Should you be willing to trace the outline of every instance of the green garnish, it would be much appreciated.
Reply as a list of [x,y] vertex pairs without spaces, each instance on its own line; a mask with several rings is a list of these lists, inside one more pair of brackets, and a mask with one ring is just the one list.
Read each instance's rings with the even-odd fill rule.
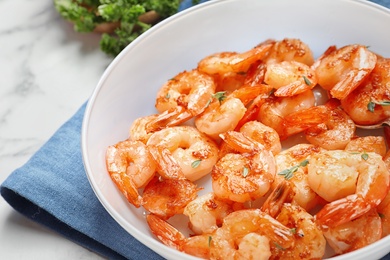
[[208,247],[210,247],[211,246],[212,236],[209,236],[208,239]]
[[169,99],[170,98],[170,94],[168,92],[165,96],[166,99]]
[[305,76],[303,76],[303,78],[305,82],[306,85],[310,86],[312,84],[310,80]]
[[369,156],[365,151],[363,154],[362,152],[361,158],[366,161],[368,160]]
[[221,104],[223,100],[224,101],[227,98],[226,91],[219,91],[221,92],[217,92],[213,94],[213,98],[217,99]]
[[191,167],[193,168],[197,168],[200,164],[202,160],[201,159],[197,159],[199,160],[196,160],[191,163]]
[[[87,0],[54,0],[54,5],[56,9],[63,18],[73,23],[75,32],[87,33],[95,31],[98,28],[104,28],[100,42],[100,47],[102,51],[111,56],[115,56],[140,35],[149,29],[158,22],[176,13],[177,13],[181,0]],[[200,2],[193,0],[194,4]]]
[[282,250],[282,251],[287,250],[279,244],[275,242],[273,242],[277,249]]
[[293,173],[297,171],[299,168],[300,167],[304,167],[310,162],[306,159],[299,163],[299,164],[292,167],[284,170],[278,173],[278,175],[285,176],[283,177],[287,180],[289,180],[293,177]]
[[370,112],[374,112],[375,107],[376,105],[385,106],[390,106],[390,101],[388,100],[384,101],[377,102],[375,101],[371,101],[367,104],[367,108]]
[[243,170],[243,177],[246,178],[247,177],[249,173],[249,169],[246,167],[244,167]]

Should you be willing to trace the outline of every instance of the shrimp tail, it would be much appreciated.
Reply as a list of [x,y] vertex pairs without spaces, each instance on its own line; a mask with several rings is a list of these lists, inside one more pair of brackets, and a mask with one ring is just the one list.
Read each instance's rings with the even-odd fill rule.
[[363,197],[357,194],[353,194],[327,204],[316,214],[316,221],[323,229],[336,227],[342,224],[346,223],[359,217],[370,211],[373,208],[372,205],[366,202]]
[[159,147],[154,145],[150,145],[152,146],[149,146],[149,151],[152,156],[154,159],[157,165],[157,172],[166,179],[186,179],[184,174],[182,170],[179,165],[173,157],[170,151],[166,148]]
[[146,216],[147,224],[148,224],[151,231],[163,244],[173,248],[177,250],[181,251],[181,247],[184,242],[186,238],[183,234],[167,222],[162,219],[154,214],[150,214]]
[[250,153],[254,151],[257,151],[259,149],[256,149],[256,145],[262,146],[261,144],[254,141],[246,136],[240,132],[234,131],[228,131],[228,132],[220,134],[220,137],[232,148],[237,151],[239,151],[245,153]]
[[263,205],[262,204],[261,210],[266,213],[273,217],[275,217],[279,214],[284,203],[290,203],[293,199],[294,192],[293,191],[290,183],[286,181],[282,181],[271,193],[267,198]]
[[113,181],[118,188],[128,201],[136,207],[139,208],[141,204],[142,198],[139,194],[137,189],[130,177],[126,174],[126,173],[123,172],[119,173],[111,173],[110,176]]
[[272,88],[273,87],[263,84],[258,84],[260,85],[250,86],[245,86],[238,89],[237,89],[231,93],[231,96],[240,99],[243,104],[247,105],[252,101],[259,96],[262,96],[267,95],[271,92]]
[[147,133],[152,133],[160,130],[166,127],[171,126],[175,126],[180,124],[188,120],[193,116],[187,111],[186,111],[184,107],[180,106],[175,107],[177,108],[166,110],[160,114],[155,118],[146,124],[145,127]]
[[280,97],[289,97],[302,93],[311,89],[312,89],[312,86],[307,84],[303,84],[299,81],[295,81],[285,86],[278,88],[274,93],[275,96]]

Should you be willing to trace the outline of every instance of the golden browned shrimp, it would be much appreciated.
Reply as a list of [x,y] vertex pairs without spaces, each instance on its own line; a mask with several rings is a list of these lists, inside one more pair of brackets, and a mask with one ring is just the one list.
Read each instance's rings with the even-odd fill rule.
[[156,166],[152,156],[150,154],[146,145],[140,141],[135,141],[125,140],[108,147],[106,153],[106,162],[108,173],[110,174],[111,178],[118,188],[124,195],[130,203],[139,208],[141,204],[141,197],[138,192],[138,188],[142,187],[148,183],[152,179],[155,174]]
[[153,114],[148,116],[140,117],[134,120],[130,127],[129,132],[129,139],[135,141],[140,141],[146,144],[147,141],[151,135],[152,135],[153,131],[149,131],[147,127],[148,124],[156,119],[158,115],[157,114]]
[[275,155],[279,153],[282,149],[282,148],[279,136],[277,132],[272,128],[265,125],[258,121],[250,121],[246,123],[238,130],[246,136],[264,145],[265,149],[269,150],[270,151]]
[[186,205],[197,197],[197,193],[200,189],[195,184],[190,181],[186,179],[164,179],[156,175],[145,187],[142,196],[142,206],[148,211],[164,219],[168,219],[173,216],[178,214],[182,214]]
[[310,90],[303,93],[289,97],[274,97],[268,99],[261,105],[258,116],[258,120],[264,124],[276,130],[279,135],[281,140],[284,140],[293,135],[303,131],[311,126],[317,125],[325,121],[324,117],[327,118],[327,114],[323,111],[324,109],[320,107],[315,107],[315,98],[312,91]]
[[310,187],[308,181],[307,165],[310,157],[323,151],[323,149],[318,146],[307,144],[297,144],[281,152],[275,156],[275,158],[277,169],[277,173],[275,177],[275,181],[272,186],[275,188],[283,182],[287,182],[290,184],[293,191],[293,201],[307,211],[311,210],[318,205],[320,198]]
[[[389,191],[386,196],[383,200],[378,206],[377,209],[378,213],[381,218],[382,226],[382,237],[386,237],[384,236],[390,235],[390,188]],[[390,150],[389,150],[384,157],[384,161],[386,165],[390,176]]]
[[318,84],[325,89],[330,91],[331,96],[341,100],[348,96],[351,92],[359,86],[375,67],[377,59],[375,54],[368,50],[366,46],[355,44],[342,47],[338,49],[333,46],[329,48],[321,58],[317,60],[313,67],[316,72],[318,80]]
[[232,203],[222,200],[215,196],[213,192],[208,193],[198,197],[189,203],[185,208],[183,214],[189,217],[189,227],[196,235],[207,233],[211,233],[217,229],[221,225],[222,221],[227,215],[241,207]]
[[314,70],[311,69],[308,65],[295,61],[284,61],[279,63],[273,63],[268,65],[264,77],[264,82],[269,85],[276,89],[274,93],[275,96],[283,97],[292,96],[302,93],[313,88],[317,83],[317,77]]
[[218,160],[211,174],[213,191],[217,197],[241,203],[257,199],[265,195],[270,188],[275,176],[275,162],[272,153],[264,148],[264,146],[239,132],[231,131],[221,134],[221,138],[236,151],[241,153],[228,153]]
[[[157,163],[163,163],[165,159],[172,161],[172,167],[179,167],[181,171],[187,179],[193,181],[197,180],[210,173],[218,158],[218,147],[214,141],[210,138],[196,129],[195,127],[189,126],[178,126],[174,127],[168,127],[154,133],[149,139],[147,143],[148,146],[156,146],[165,149]],[[165,171],[170,170],[165,167],[158,167],[157,170],[160,174],[166,176]]]
[[230,214],[224,219],[221,227],[211,234],[210,247],[210,259],[269,259],[271,256],[271,250],[286,249],[294,246],[294,239],[293,234],[290,229],[283,225],[273,218],[259,209],[248,209],[236,211]]
[[284,203],[280,212],[275,219],[290,229],[294,236],[294,246],[289,248],[273,248],[273,259],[289,259],[293,260],[298,259],[322,259],[324,255],[326,247],[326,241],[322,231],[317,225],[315,221],[315,218],[301,207],[297,205],[293,205],[288,203]]
[[344,149],[346,145],[350,142],[355,135],[356,126],[352,119],[338,106],[339,102],[335,99],[330,99],[324,107],[327,109],[328,118],[325,121],[315,126],[305,129],[305,135],[306,139],[312,144],[317,145],[325,149],[333,150],[340,149]]
[[340,225],[333,227],[324,230],[324,235],[328,242],[330,246],[335,252],[337,254],[342,254],[353,251],[373,243],[379,240],[382,236],[382,231],[381,218],[376,209],[372,209],[367,213],[355,219]]
[[269,92],[269,87],[262,85],[258,86],[244,87],[236,90],[229,94],[225,93],[215,93],[220,94],[218,99],[209,105],[209,107],[199,116],[195,120],[195,125],[199,130],[215,139],[219,138],[219,134],[235,129],[245,115],[247,110],[245,106],[257,97]]
[[376,124],[385,119],[390,117],[390,59],[378,58],[377,62],[375,67],[366,80],[361,84],[343,100],[341,100],[341,104],[346,113],[351,117],[354,122],[360,125],[371,125]]
[[283,179],[271,193],[260,209],[265,212],[290,229],[294,237],[294,246],[287,248],[277,247],[272,249],[272,255],[271,259],[321,259],[325,253],[326,243],[322,230],[318,227],[313,216],[304,209],[293,202],[294,191],[291,188],[291,183]]
[[308,179],[310,187],[325,200],[330,202],[323,207],[316,215],[317,222],[322,228],[333,227],[346,223],[363,215],[380,204],[387,194],[389,190],[389,172],[381,156],[375,153],[369,152],[358,153],[339,150],[332,150],[313,155],[309,160],[308,167]]
[[293,38],[284,38],[283,40],[277,41],[268,40],[260,44],[274,43],[272,47],[268,52],[267,56],[263,60],[268,64],[274,63],[278,63],[284,61],[295,61],[311,66],[314,62],[314,57],[312,52],[309,46],[305,43],[299,39]]
[[361,153],[368,152],[374,152],[384,157],[386,154],[387,146],[386,148],[385,138],[382,136],[366,136],[362,137],[358,137],[351,140],[346,146],[344,150],[352,152],[357,152]]
[[205,259],[210,259],[210,248],[211,234],[204,234],[187,237],[177,229],[163,219],[153,214],[148,214],[146,218],[148,225],[152,233],[164,244],[170,247],[188,254],[199,257]]
[[223,75],[230,72],[239,73],[243,73],[247,72],[251,65],[257,61],[262,59],[266,55],[268,50],[272,47],[272,43],[265,43],[249,50],[241,53],[233,52],[226,52],[216,53],[206,57],[199,62],[197,67],[199,71],[206,73],[210,75],[219,74]]

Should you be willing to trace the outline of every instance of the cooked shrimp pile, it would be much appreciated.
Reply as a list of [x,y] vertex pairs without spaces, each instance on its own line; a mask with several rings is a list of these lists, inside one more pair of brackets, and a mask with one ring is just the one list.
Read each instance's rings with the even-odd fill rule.
[[[155,114],[136,119],[130,127],[128,139],[108,147],[106,157],[107,169],[113,181],[129,202],[137,208],[143,207],[147,213],[145,218],[153,235],[164,244],[191,255],[208,259],[322,259],[328,245],[338,255],[364,247],[390,234],[390,199],[389,186],[390,152],[383,134],[360,135],[355,126],[377,124],[390,116],[390,59],[382,57],[362,45],[354,44],[338,48],[332,45],[316,60],[308,45],[298,39],[287,38],[279,41],[268,40],[245,52],[223,52],[213,54],[200,60],[197,67],[189,71],[183,71],[166,82],[157,93]],[[187,220],[189,233],[176,227],[171,218],[178,215]],[[211,190],[204,189],[205,180],[211,182]]]

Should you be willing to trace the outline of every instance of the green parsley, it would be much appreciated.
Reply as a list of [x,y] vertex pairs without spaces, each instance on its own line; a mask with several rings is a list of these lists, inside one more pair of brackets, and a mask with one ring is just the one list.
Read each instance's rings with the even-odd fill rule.
[[[87,33],[97,31],[102,32],[100,43],[100,47],[102,51],[111,56],[115,56],[140,35],[149,29],[158,22],[176,13],[177,13],[181,0],[86,0],[54,0],[54,5],[59,14],[66,20],[72,23],[76,32]],[[194,5],[198,2],[194,0]]]
[[212,236],[209,236],[208,239],[208,247],[210,247],[211,246]]
[[217,92],[213,94],[213,98],[217,99],[221,104],[227,97],[226,92],[227,91],[219,91],[221,92]]
[[371,101],[367,104],[367,108],[370,112],[374,112],[374,110],[376,106],[376,105],[385,106],[390,106],[390,101],[388,100],[384,101],[377,102],[375,101]]
[[369,156],[365,151],[363,154],[362,152],[361,158],[366,161],[368,160]]
[[293,173],[295,173],[299,168],[300,167],[304,167],[310,162],[306,159],[299,163],[299,164],[292,167],[284,170],[278,173],[278,175],[285,176],[283,177],[287,180],[289,180],[293,177]]
[[310,80],[305,76],[303,76],[304,81],[306,85],[310,86],[312,84]]
[[283,251],[287,249],[283,247],[279,244],[277,242],[273,242],[276,248]]
[[196,160],[191,163],[191,167],[194,168],[200,167],[199,166],[202,160],[201,159],[197,159],[199,160]]
[[249,173],[249,169],[246,167],[244,167],[243,170],[243,177],[246,178],[247,177]]

